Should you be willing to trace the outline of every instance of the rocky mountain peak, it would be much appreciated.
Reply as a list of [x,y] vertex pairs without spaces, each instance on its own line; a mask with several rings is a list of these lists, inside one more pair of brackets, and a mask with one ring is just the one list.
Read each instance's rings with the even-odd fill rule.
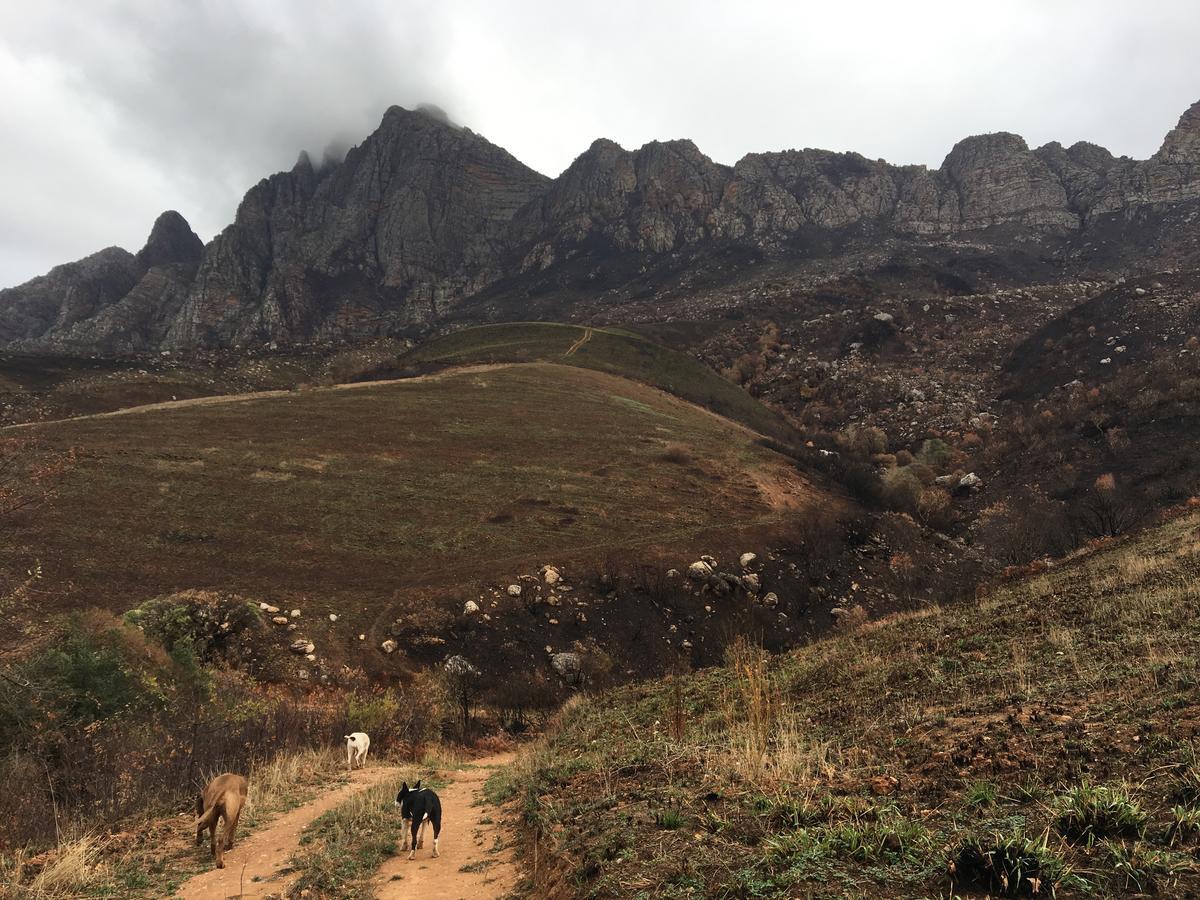
[[1196,101],[1181,117],[1176,127],[1169,132],[1155,158],[1163,162],[1176,163],[1200,163],[1200,101]]
[[547,178],[438,110],[389,107],[376,130],[352,148],[339,147],[318,163],[303,152],[292,169],[266,177],[246,193],[233,223],[204,248],[179,214],[163,213],[138,257],[116,251],[64,268],[0,295],[0,345],[92,352],[346,340],[425,327],[453,313],[469,315],[468,301],[500,299],[512,309],[548,290],[547,315],[569,315],[566,304],[619,295],[637,282],[685,265],[704,265],[730,250],[750,250],[789,266],[822,266],[834,272],[862,253],[941,252],[949,241],[978,241],[981,253],[1015,259],[1018,267],[1034,256],[1072,260],[1104,270],[1153,257],[1178,262],[1200,255],[1190,217],[1200,200],[1200,106],[1188,109],[1151,160],[1117,159],[1098,145],[1049,143],[1032,151],[1022,137],[1002,131],[959,140],[937,170],[815,149],[746,154],[733,168],[713,162],[690,140],[653,141],[633,151],[599,138],[555,179]]
[[996,132],[966,137],[955,144],[943,162],[942,170],[951,173],[984,167],[1005,159],[1030,153],[1027,143],[1021,136],[1007,132]]
[[203,253],[203,242],[194,232],[184,217],[174,210],[168,210],[159,215],[155,222],[145,245],[136,255],[137,261],[146,268],[177,263],[199,263]]

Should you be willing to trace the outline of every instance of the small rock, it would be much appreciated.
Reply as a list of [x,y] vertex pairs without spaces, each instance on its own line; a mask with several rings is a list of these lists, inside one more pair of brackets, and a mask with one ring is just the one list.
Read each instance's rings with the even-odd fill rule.
[[462,676],[479,674],[479,672],[466,658],[460,655],[453,655],[447,659],[444,665],[445,670],[453,675]]
[[542,570],[543,581],[550,586],[556,585],[561,579],[561,574],[559,570],[552,566],[545,566]]
[[523,591],[522,586],[518,584],[510,584],[507,588],[507,594],[511,597],[519,597]]
[[567,652],[554,654],[549,661],[553,669],[564,681],[573,684],[581,680],[582,666],[582,660],[578,653]]
[[476,602],[472,600],[468,600],[464,605],[464,610],[463,608],[464,615],[471,615],[479,612],[480,608]]
[[873,315],[874,320],[884,323],[890,323],[894,321],[894,317],[892,314],[885,312],[880,312]]
[[779,599],[776,593],[772,592],[769,592],[762,597],[762,604],[768,608],[774,608],[778,605]]
[[259,604],[260,610],[272,615],[279,613],[280,611],[278,607],[263,602]]
[[272,618],[272,622],[277,625],[285,625],[289,624],[289,619],[285,616],[279,615]]
[[398,645],[396,641],[389,639],[381,643],[381,649],[387,654],[391,654],[397,649]]
[[335,622],[339,619],[338,618],[337,614],[331,613],[330,613],[328,617],[330,622]]
[[739,565],[743,568],[750,566],[757,558],[756,554],[752,552],[745,552],[739,558]]
[[758,574],[746,574],[741,580],[743,586],[748,592],[757,594],[760,589],[760,582]]
[[973,472],[971,472],[961,477],[958,483],[959,487],[967,489],[972,489],[980,487],[983,483],[981,478]]
[[712,566],[702,559],[692,563],[688,569],[688,577],[693,580],[698,581],[703,581],[708,579],[712,576],[713,572]]
[[290,649],[294,652],[306,654],[313,653],[315,648],[313,643],[304,638],[300,638],[290,643]]
[[290,612],[290,617],[295,618],[300,617],[301,613],[301,609],[292,609]]
[[364,635],[366,634],[359,634],[357,638],[361,641],[365,641],[366,636]]

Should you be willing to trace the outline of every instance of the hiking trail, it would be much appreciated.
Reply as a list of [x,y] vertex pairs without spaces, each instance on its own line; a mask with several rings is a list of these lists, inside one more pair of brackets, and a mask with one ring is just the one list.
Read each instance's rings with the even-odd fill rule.
[[476,760],[464,768],[451,773],[452,783],[438,790],[443,812],[439,859],[432,859],[432,831],[426,828],[423,850],[417,850],[416,860],[408,861],[408,853],[400,853],[384,862],[376,876],[374,897],[383,900],[418,898],[422,900],[488,900],[505,896],[516,884],[517,870],[512,858],[511,840],[499,819],[500,810],[484,803],[483,786],[494,770],[511,762],[516,754],[506,753]]
[[[239,829],[233,848],[224,854],[225,869],[212,868],[187,880],[174,895],[182,900],[225,900],[229,898],[264,898],[280,896],[290,878],[289,861],[298,848],[300,835],[304,828],[319,816],[345,802],[358,793],[400,772],[397,768],[389,766],[374,766],[352,772],[349,783],[323,793],[311,801],[275,818],[262,828],[248,834]],[[207,856],[207,831],[204,838],[204,849]]]
[[[479,900],[502,897],[512,889],[517,877],[509,840],[496,809],[483,804],[483,785],[495,769],[512,761],[512,752],[475,760],[469,765],[443,773],[453,781],[438,792],[444,810],[439,859],[432,859],[432,831],[427,827],[423,848],[411,862],[397,844],[397,854],[385,861],[372,882],[375,897],[385,900],[418,896],[425,900]],[[251,834],[240,831],[234,847],[225,854],[225,869],[208,869],[184,882],[173,896],[185,900],[263,900],[285,896],[293,876],[289,862],[298,849],[301,832],[318,817],[351,799],[355,795],[403,771],[393,766],[379,765],[353,771],[349,784],[343,784],[278,817]]]

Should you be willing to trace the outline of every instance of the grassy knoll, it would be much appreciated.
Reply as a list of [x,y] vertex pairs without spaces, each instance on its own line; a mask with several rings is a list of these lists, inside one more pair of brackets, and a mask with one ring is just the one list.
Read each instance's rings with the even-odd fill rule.
[[[518,571],[520,566],[598,558],[610,550],[641,544],[688,545],[701,535],[770,525],[786,515],[761,484],[783,477],[805,497],[808,489],[748,432],[652,388],[586,368],[532,364],[383,385],[314,389],[240,401],[204,400],[179,407],[37,425],[19,432],[48,448],[75,448],[77,463],[52,506],[20,513],[5,530],[9,549],[0,563],[16,575],[40,561],[39,614],[93,604],[122,612],[162,592],[194,587],[229,590],[303,611],[305,629],[334,629],[346,642],[403,612],[424,610],[426,592]],[[326,622],[329,611],[339,615],[336,627]]]
[[783,418],[691,356],[652,342],[630,331],[610,327],[596,328],[565,324],[532,322],[491,325],[468,328],[426,342],[375,373],[381,376],[442,366],[479,363],[549,361],[611,373],[653,386],[742,423],[766,435],[786,440],[792,432]]
[[594,897],[912,897],[1193,895],[1200,887],[1200,745],[1200,515],[1193,513],[1125,542],[1060,564],[1037,576],[1007,584],[976,603],[900,615],[770,661],[745,643],[730,649],[727,668],[626,688],[567,708],[547,739],[490,786],[493,798],[516,795],[526,818],[541,834],[538,852],[543,894]]

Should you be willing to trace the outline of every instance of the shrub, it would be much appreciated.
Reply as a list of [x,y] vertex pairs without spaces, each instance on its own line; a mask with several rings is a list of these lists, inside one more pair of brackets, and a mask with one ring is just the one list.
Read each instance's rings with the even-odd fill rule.
[[188,643],[201,663],[210,664],[222,662],[236,666],[245,662],[253,669],[254,657],[252,643],[264,630],[260,611],[254,603],[237,595],[206,591],[186,591],[152,599],[127,613],[124,619],[171,652],[182,643]]
[[934,469],[939,470],[948,465],[953,457],[953,451],[945,441],[935,438],[930,438],[923,442],[917,454],[917,462]]
[[1059,798],[1056,824],[1060,832],[1071,839],[1087,841],[1089,845],[1101,837],[1123,837],[1142,838],[1145,833],[1148,817],[1137,802],[1130,797],[1128,790],[1124,785],[1094,785],[1084,782],[1072,788]]
[[887,435],[880,427],[860,425],[849,426],[845,433],[846,446],[852,451],[862,456],[870,456],[886,452],[887,446]]
[[679,465],[692,465],[693,459],[690,448],[682,444],[674,443],[666,447],[661,455],[661,459],[667,462]]
[[996,892],[1001,896],[1011,897],[1043,895],[1053,896],[1055,886],[1062,880],[1067,871],[1062,858],[1049,849],[1045,834],[1039,839],[1033,839],[1019,832],[1009,835],[995,833],[986,837],[972,836],[962,841],[953,853],[950,864],[950,874],[957,883]]

